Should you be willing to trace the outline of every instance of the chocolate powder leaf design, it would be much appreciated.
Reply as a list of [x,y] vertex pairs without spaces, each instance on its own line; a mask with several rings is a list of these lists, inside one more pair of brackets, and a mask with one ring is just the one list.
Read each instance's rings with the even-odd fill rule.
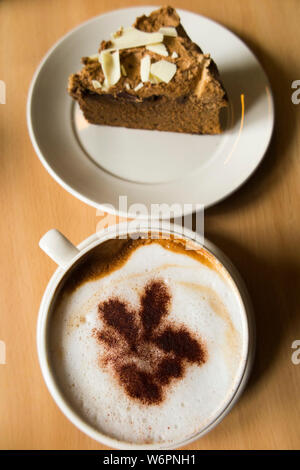
[[112,371],[128,395],[144,404],[152,405],[161,403],[165,397],[165,389],[170,383],[183,377],[186,367],[190,364],[202,365],[206,360],[206,351],[201,341],[184,326],[171,323],[167,318],[171,303],[171,297],[168,287],[163,280],[152,280],[145,287],[141,296],[140,307],[137,311],[132,311],[126,303],[118,299],[112,298],[98,305],[99,316],[103,324],[103,328],[92,332],[105,351],[100,360],[101,365],[106,367],[110,365]]
[[146,286],[144,293],[141,299],[141,305],[140,316],[144,330],[144,334],[146,338],[150,338],[152,334],[155,329],[159,324],[162,318],[168,314],[168,309],[170,302],[170,295],[165,284],[158,281],[154,281]]
[[114,299],[110,299],[102,304],[100,309],[103,320],[106,324],[111,327],[122,336],[123,336],[132,350],[136,351],[136,343],[138,336],[138,329],[135,323],[135,318],[134,313],[130,312],[127,306],[122,302],[118,300]]
[[183,327],[177,330],[171,327],[167,327],[162,333],[154,337],[153,340],[157,346],[167,353],[174,353],[176,357],[179,357],[188,361],[192,363],[195,362],[202,362],[204,358],[203,355],[203,351],[199,345],[198,341],[191,337],[191,334]]

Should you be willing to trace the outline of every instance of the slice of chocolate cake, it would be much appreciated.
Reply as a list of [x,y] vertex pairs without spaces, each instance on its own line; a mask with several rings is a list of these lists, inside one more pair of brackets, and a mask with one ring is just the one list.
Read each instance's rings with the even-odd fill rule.
[[189,38],[180,22],[179,16],[172,7],[164,7],[146,16],[138,17],[131,28],[122,28],[111,36],[110,40],[101,42],[99,54],[91,57],[84,57],[82,61],[84,65],[80,72],[69,77],[68,93],[78,102],[85,117],[90,123],[131,128],[203,134],[217,134],[221,132],[219,115],[220,109],[228,104],[225,90],[220,81],[217,67],[208,54],[203,54],[200,48]]

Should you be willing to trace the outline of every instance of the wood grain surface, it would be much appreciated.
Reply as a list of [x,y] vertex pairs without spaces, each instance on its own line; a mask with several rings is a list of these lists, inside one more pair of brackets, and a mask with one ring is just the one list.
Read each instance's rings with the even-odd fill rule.
[[[207,16],[223,24],[239,35],[256,54],[269,76],[275,97],[276,119],[274,136],[264,161],[251,179],[236,193],[205,213],[206,236],[222,248],[242,274],[253,300],[257,325],[257,354],[250,383],[238,404],[217,428],[200,440],[190,445],[188,449],[295,449],[300,447],[300,365],[294,365],[291,360],[293,340],[300,339],[300,119],[300,107],[291,103],[291,82],[300,78],[300,30],[299,26],[300,0],[174,0],[172,4]],[[94,209],[77,200],[60,187],[47,173],[36,156],[28,136],[25,114],[27,94],[32,76],[40,60],[51,46],[70,29],[91,17],[116,8],[146,4],[141,1],[95,0],[1,0],[0,5],[0,79],[7,84],[6,104],[0,104],[0,142],[1,170],[0,175],[1,221],[0,244],[1,256],[0,286],[1,292],[0,323],[0,340],[6,343],[6,365],[0,365],[0,449],[100,449],[104,448],[76,429],[63,415],[54,403],[42,379],[36,352],[36,320],[41,297],[55,266],[38,247],[39,237],[50,228],[57,227],[76,244],[93,233],[99,220]]]

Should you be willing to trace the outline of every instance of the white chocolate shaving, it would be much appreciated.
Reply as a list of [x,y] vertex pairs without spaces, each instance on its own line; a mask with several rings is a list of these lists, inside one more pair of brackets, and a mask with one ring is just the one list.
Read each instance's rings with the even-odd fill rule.
[[163,60],[159,60],[161,61],[156,62],[151,65],[150,70],[151,74],[158,78],[166,83],[167,83],[172,79],[176,72],[177,68],[175,64],[171,62]]
[[177,31],[175,27],[161,27],[158,32],[163,34],[165,36],[177,37]]
[[178,54],[174,51],[171,56],[171,58],[175,59],[178,58]]
[[112,46],[109,50],[120,49],[124,49],[137,47],[144,46],[149,44],[158,43],[163,41],[163,34],[159,32],[155,32],[151,33],[144,32],[132,27],[123,30],[121,35],[113,38],[111,42],[112,42]]
[[150,73],[149,80],[151,84],[158,84],[163,80],[161,80],[157,77],[156,77]]
[[101,83],[97,80],[92,80],[92,84],[95,89],[97,89],[102,88],[102,87]]
[[147,55],[143,57],[140,62],[140,74],[142,82],[146,82],[149,81],[150,69],[151,64],[151,60],[149,55]]
[[163,56],[169,56],[168,51],[166,47],[163,43],[156,43],[158,44],[153,44],[146,46],[146,49],[153,52]]
[[134,91],[138,91],[144,86],[142,82],[140,82],[134,89]]
[[103,71],[105,78],[104,85],[109,87],[117,83],[121,77],[120,64],[119,51],[115,51],[114,53],[111,53],[107,50],[103,50],[101,53],[101,63]]

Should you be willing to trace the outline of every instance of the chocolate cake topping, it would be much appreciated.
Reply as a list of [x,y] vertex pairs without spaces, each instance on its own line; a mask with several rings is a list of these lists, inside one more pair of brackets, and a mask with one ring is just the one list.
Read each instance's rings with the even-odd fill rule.
[[140,308],[134,311],[124,302],[119,299],[112,298],[102,303],[98,307],[99,317],[103,325],[102,329],[93,331],[93,335],[104,347],[104,353],[101,353],[100,365],[110,368],[128,395],[144,404],[152,405],[161,403],[164,399],[167,386],[184,376],[186,367],[190,364],[202,365],[206,360],[206,351],[201,341],[184,326],[168,322],[168,315],[171,302],[171,295],[167,285],[163,280],[153,280],[146,285],[140,299]]
[[[219,116],[220,109],[228,105],[228,100],[216,66],[209,54],[203,53],[199,46],[190,39],[182,25],[175,9],[167,6],[154,11],[150,15],[137,18],[133,25],[133,30],[147,34],[157,34],[160,28],[173,28],[176,32],[176,36],[163,35],[162,45],[166,55],[148,48],[147,44],[137,47],[128,47],[119,49],[119,60],[118,79],[109,84],[105,76],[104,61],[96,56],[82,58],[84,67],[78,73],[72,74],[69,78],[68,91],[71,97],[77,101],[88,122],[95,124],[167,131],[203,134],[216,134],[222,132]],[[101,41],[99,52],[100,56],[114,53],[112,41]],[[148,79],[141,77],[141,63],[146,57],[150,57],[150,71]],[[169,80],[155,75],[162,66],[173,70]],[[121,29],[119,35],[123,34]]]

